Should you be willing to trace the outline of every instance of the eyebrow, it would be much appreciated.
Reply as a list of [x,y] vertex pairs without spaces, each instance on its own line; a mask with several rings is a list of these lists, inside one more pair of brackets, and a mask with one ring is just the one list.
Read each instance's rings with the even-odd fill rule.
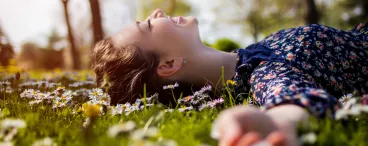
[[138,21],[136,21],[136,27],[140,30],[141,30],[139,24],[141,23]]

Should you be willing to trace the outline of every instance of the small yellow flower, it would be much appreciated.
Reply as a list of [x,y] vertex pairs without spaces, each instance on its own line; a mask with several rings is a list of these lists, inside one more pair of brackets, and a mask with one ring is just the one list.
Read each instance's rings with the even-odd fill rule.
[[227,84],[230,85],[235,85],[235,81],[231,80],[227,80]]
[[101,111],[101,106],[97,104],[83,104],[84,112],[84,114],[88,117],[96,117],[100,115]]

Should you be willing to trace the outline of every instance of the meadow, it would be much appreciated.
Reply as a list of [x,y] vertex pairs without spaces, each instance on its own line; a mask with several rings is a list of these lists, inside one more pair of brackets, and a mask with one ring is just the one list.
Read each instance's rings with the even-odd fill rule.
[[[177,99],[178,106],[173,107],[162,105],[156,102],[159,95],[144,95],[142,99],[138,99],[134,104],[119,104],[115,106],[110,105],[110,98],[104,91],[107,89],[96,88],[93,75],[90,71],[72,72],[55,71],[49,72],[16,72],[11,70],[1,69],[0,74],[0,146],[23,145],[45,146],[68,145],[98,145],[165,146],[208,146],[217,145],[216,135],[217,131],[212,130],[213,122],[222,110],[237,105],[231,100],[233,96],[229,95],[231,88],[226,87],[221,97],[210,97],[208,93],[212,90],[212,86],[207,86],[189,96]],[[368,115],[368,96],[350,94],[343,97],[339,100],[344,107],[336,112],[336,120],[330,119],[310,119],[310,127],[306,129],[298,129],[299,138],[302,145],[350,145],[359,146],[368,145]],[[174,90],[179,84],[163,86],[167,90]],[[230,80],[227,84],[231,85]]]

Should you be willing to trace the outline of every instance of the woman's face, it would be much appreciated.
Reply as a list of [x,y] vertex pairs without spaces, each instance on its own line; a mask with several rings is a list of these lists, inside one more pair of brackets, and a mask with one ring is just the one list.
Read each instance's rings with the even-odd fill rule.
[[191,16],[189,17],[180,17],[182,16],[172,18],[164,15],[163,11],[158,9],[148,18],[144,21],[138,22],[135,24],[131,24],[115,35],[112,38],[115,44],[122,46],[133,44],[138,44],[141,49],[154,52],[158,54],[162,57],[168,56],[171,57],[181,57],[195,53],[195,46],[201,43],[198,30],[198,23],[196,18]]

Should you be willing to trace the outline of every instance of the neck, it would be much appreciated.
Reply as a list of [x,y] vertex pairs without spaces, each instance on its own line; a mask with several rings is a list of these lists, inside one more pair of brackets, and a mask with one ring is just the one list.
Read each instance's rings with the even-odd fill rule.
[[190,82],[200,86],[207,84],[212,85],[213,87],[222,88],[222,66],[224,69],[224,78],[225,82],[230,79],[235,75],[235,70],[237,57],[237,53],[231,53],[219,51],[217,50],[203,45],[198,49],[203,51],[192,55],[192,57],[188,58],[187,67],[186,66],[185,77],[190,80]]

